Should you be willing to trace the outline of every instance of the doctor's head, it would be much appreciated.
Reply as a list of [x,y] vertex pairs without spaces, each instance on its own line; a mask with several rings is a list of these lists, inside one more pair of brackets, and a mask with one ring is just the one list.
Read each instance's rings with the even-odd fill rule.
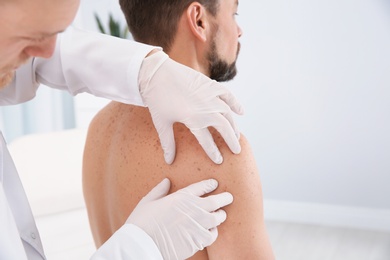
[[239,39],[242,32],[235,19],[238,7],[238,0],[201,0],[197,1],[189,0],[120,0],[120,4],[126,18],[129,29],[136,41],[163,47],[164,51],[173,59],[183,64],[193,68],[218,81],[224,81],[231,80],[237,73],[236,66],[236,62],[240,46]]
[[79,4],[79,0],[0,0],[0,87],[7,85],[13,79],[14,71],[31,57],[38,57],[49,58],[53,53],[55,46],[56,38],[58,33],[64,31],[71,22],[76,14]]

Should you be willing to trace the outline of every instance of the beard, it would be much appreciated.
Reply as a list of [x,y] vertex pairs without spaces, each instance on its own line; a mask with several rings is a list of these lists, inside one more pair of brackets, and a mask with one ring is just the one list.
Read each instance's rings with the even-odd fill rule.
[[225,82],[231,80],[235,77],[237,73],[236,62],[240,49],[240,43],[238,43],[236,56],[236,60],[230,64],[219,57],[215,41],[214,40],[211,44],[210,50],[207,56],[207,59],[209,63],[209,72],[210,78],[219,82]]
[[11,83],[14,77],[15,73],[15,71],[12,71],[8,72],[0,76],[0,90],[2,89],[6,86]]

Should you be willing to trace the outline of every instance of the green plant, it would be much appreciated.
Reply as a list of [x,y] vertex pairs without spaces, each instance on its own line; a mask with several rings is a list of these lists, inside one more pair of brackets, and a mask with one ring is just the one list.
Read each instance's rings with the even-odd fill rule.
[[106,32],[106,31],[100,19],[96,13],[94,15],[99,29],[101,33],[108,34],[116,37],[123,38],[127,38],[128,36],[129,31],[127,26],[124,27],[126,28],[121,29],[121,26],[119,22],[114,20],[114,19],[111,13],[109,15],[109,20],[108,25],[109,31]]

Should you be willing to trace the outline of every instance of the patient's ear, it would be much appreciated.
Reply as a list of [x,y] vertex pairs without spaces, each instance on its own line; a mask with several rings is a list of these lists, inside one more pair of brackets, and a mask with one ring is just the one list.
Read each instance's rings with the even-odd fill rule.
[[208,20],[207,19],[207,13],[205,9],[201,4],[197,2],[193,2],[187,9],[186,15],[188,24],[189,24],[191,30],[195,37],[204,42],[206,42],[207,38],[207,34],[210,29],[210,25]]

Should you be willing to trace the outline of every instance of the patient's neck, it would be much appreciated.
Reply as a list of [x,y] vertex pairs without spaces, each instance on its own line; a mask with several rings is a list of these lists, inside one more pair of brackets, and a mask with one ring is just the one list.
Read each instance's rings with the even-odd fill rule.
[[190,41],[185,43],[185,42],[176,41],[172,46],[171,50],[167,53],[169,57],[177,62],[189,67],[195,70],[200,72],[209,77],[208,63],[204,51],[199,48],[194,44]]

